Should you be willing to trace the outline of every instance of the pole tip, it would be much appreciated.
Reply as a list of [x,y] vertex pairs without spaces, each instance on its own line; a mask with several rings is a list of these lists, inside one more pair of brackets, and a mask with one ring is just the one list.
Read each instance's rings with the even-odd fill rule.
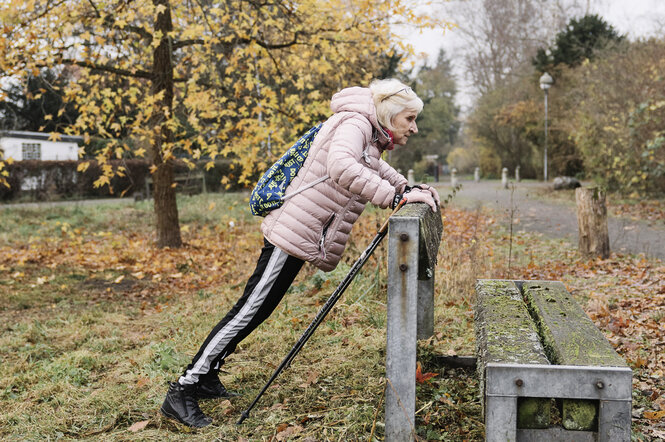
[[236,425],[241,425],[245,419],[249,417],[249,411],[247,410],[242,413],[240,418],[239,419],[236,423]]

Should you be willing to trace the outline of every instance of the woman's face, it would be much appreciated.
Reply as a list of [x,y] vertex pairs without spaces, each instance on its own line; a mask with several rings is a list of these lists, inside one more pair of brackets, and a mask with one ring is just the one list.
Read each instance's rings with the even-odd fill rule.
[[406,145],[409,136],[418,132],[418,129],[416,124],[417,112],[410,110],[404,110],[396,115],[391,122],[393,127],[392,134],[393,132],[393,143],[397,145]]

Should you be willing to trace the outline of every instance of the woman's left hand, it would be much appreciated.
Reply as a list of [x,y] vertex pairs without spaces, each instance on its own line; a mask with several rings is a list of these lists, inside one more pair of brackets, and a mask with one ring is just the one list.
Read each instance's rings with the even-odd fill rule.
[[438,206],[440,207],[440,198],[436,189],[426,184],[419,184],[417,187],[421,189],[421,190],[428,191],[431,193],[432,197]]

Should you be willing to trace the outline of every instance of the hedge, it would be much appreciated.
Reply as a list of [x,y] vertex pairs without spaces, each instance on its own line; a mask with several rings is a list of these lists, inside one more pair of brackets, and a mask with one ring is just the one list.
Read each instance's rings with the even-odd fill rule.
[[[65,199],[98,198],[126,196],[146,197],[146,181],[150,175],[150,163],[142,159],[109,161],[114,171],[120,167],[124,168],[123,176],[117,175],[110,180],[111,185],[95,188],[93,184],[101,175],[101,166],[95,161],[85,161],[91,163],[84,172],[77,172],[78,165],[84,161],[40,161],[36,160],[20,161],[5,165],[9,175],[7,179],[10,187],[0,186],[0,200],[4,201],[19,200],[32,200],[43,201]],[[194,170],[190,170],[184,162],[175,162],[175,175],[191,175],[204,172],[207,190],[213,192],[227,190],[220,182],[226,176],[231,184],[229,190],[238,190],[244,188],[235,181],[230,160],[218,160],[210,170],[205,170],[204,163],[199,163]],[[22,184],[32,184],[30,190],[21,190]]]

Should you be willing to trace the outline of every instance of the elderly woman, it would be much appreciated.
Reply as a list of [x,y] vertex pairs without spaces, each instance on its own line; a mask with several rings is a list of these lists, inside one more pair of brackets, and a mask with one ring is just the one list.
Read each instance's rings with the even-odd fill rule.
[[333,114],[323,125],[313,142],[305,163],[285,192],[295,194],[266,217],[261,227],[264,238],[264,245],[255,270],[236,304],[212,330],[178,381],[171,383],[161,410],[164,415],[193,427],[205,427],[213,421],[199,409],[198,398],[223,398],[231,396],[219,380],[218,373],[226,358],[235,350],[236,346],[274,311],[305,262],[309,262],[323,271],[331,271],[336,267],[345,248],[352,227],[368,202],[383,208],[393,208],[404,198],[408,203],[425,202],[435,211],[440,201],[436,190],[426,185],[409,188],[406,179],[381,158],[381,154],[397,145],[405,145],[411,135],[417,133],[416,119],[424,104],[409,87],[394,79],[373,81],[369,88],[353,87],[342,90],[333,96],[331,103]]

